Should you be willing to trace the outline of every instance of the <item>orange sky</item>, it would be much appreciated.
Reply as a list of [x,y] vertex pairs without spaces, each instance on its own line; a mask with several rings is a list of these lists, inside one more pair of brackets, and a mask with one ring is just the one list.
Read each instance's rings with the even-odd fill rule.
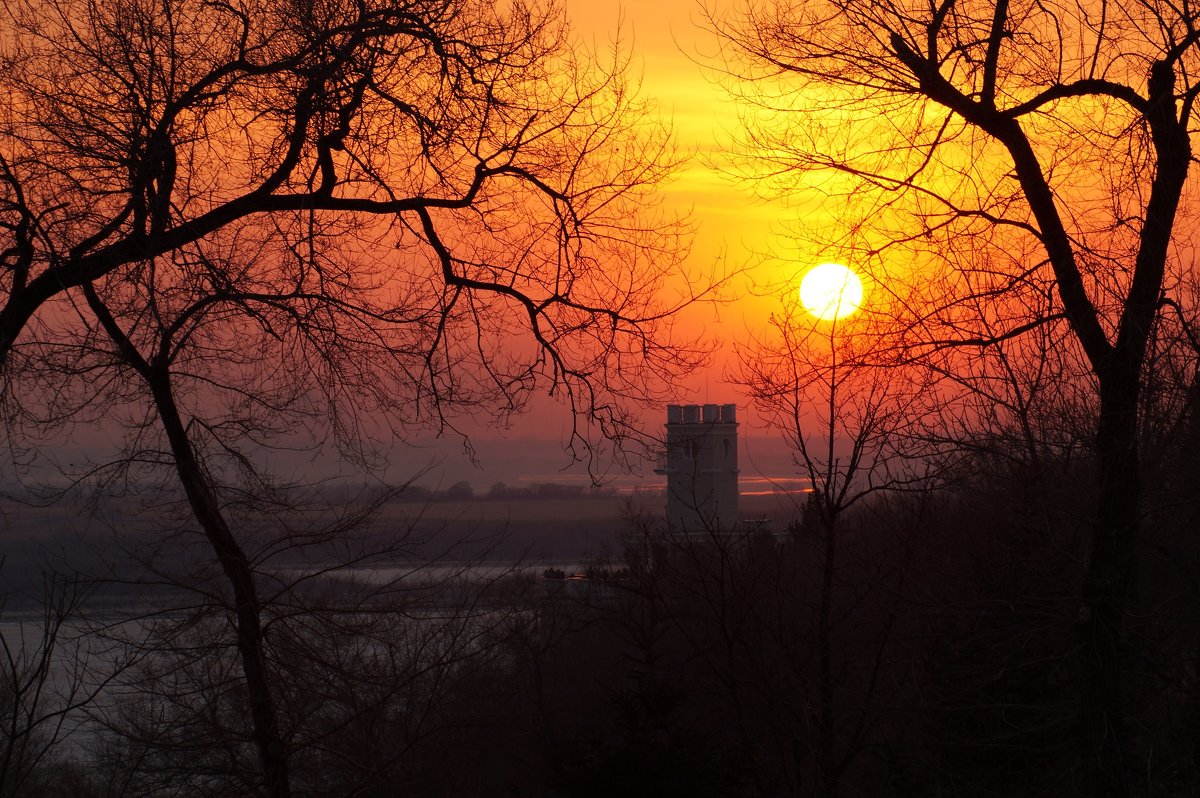
[[795,248],[786,237],[785,225],[795,225],[802,215],[783,200],[766,201],[754,195],[753,187],[739,182],[727,172],[733,165],[726,151],[739,126],[739,107],[716,81],[710,66],[716,46],[714,35],[702,28],[702,10],[697,0],[663,0],[653,3],[623,3],[618,0],[566,0],[567,13],[578,36],[601,52],[607,51],[618,34],[624,49],[632,54],[632,74],[641,78],[641,97],[651,100],[673,129],[679,149],[692,157],[662,192],[666,211],[689,215],[697,228],[688,267],[698,274],[716,265],[725,270],[750,269],[732,288],[740,298],[722,308],[704,308],[689,318],[689,327],[704,328],[724,344],[711,369],[684,387],[692,392],[680,399],[696,401],[733,399],[733,388],[721,382],[729,345],[773,310],[776,299],[747,295],[751,286],[797,274],[820,260],[818,255],[792,263],[787,259],[764,262],[762,252],[786,253]]
[[[664,212],[689,216],[696,229],[687,266],[689,272],[748,270],[732,287],[733,301],[720,306],[704,305],[689,309],[684,318],[685,331],[701,331],[718,346],[711,366],[681,385],[675,400],[682,403],[735,402],[743,408],[743,436],[766,434],[751,424],[744,396],[723,380],[732,362],[732,344],[746,339],[748,329],[762,329],[767,315],[776,309],[778,298],[753,296],[752,284],[779,280],[785,273],[794,278],[797,289],[803,270],[818,263],[819,259],[765,262],[762,253],[790,251],[785,226],[805,217],[782,201],[766,201],[722,171],[732,166],[726,150],[739,125],[739,108],[706,68],[716,47],[714,36],[701,27],[702,15],[699,0],[660,0],[651,4],[612,0],[562,0],[576,39],[602,57],[610,54],[615,40],[631,58],[631,77],[640,79],[639,97],[651,101],[672,130],[679,149],[691,157],[661,193]],[[441,465],[432,481],[468,479],[480,485],[493,478],[520,481],[530,473],[555,474],[558,480],[571,478],[558,470],[568,464],[561,448],[570,421],[564,408],[538,397],[530,414],[513,420],[512,428],[499,432],[478,428],[469,421],[462,426],[474,436],[484,473],[464,468],[454,440],[440,440],[425,450],[408,450],[401,465],[406,467],[423,456]],[[645,413],[646,429],[654,431],[665,417],[665,408]],[[780,473],[766,448],[758,447],[764,466]],[[744,470],[748,476],[756,470],[747,459]],[[721,10],[735,7],[726,1]]]

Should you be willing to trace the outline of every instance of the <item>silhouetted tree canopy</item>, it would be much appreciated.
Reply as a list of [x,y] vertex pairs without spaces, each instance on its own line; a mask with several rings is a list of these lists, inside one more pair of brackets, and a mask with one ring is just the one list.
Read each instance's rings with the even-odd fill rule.
[[[849,201],[835,231],[821,231],[874,278],[879,322],[909,363],[921,359],[954,386],[977,393],[1034,452],[1069,451],[1071,438],[1082,431],[1095,466],[1093,532],[1081,546],[1078,585],[1076,734],[1079,789],[1085,795],[1129,795],[1131,762],[1144,756],[1124,718],[1136,555],[1155,533],[1144,525],[1142,418],[1159,401],[1144,389],[1151,365],[1171,346],[1193,365],[1179,390],[1195,381],[1195,351],[1186,329],[1195,327],[1195,275],[1191,273],[1192,200],[1189,179],[1200,63],[1200,16],[1191,6],[1133,0],[1052,3],[1000,0],[971,1],[753,2],[726,18],[709,17],[724,42],[729,86],[765,112],[749,126],[745,152],[777,190],[812,187]],[[1054,431],[1043,431],[1040,420],[1063,419]]]

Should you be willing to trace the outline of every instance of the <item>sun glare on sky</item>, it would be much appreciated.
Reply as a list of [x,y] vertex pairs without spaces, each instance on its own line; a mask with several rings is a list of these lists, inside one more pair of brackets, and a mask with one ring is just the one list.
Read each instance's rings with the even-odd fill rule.
[[[717,314],[711,304],[698,303],[684,310],[677,319],[678,331],[724,341],[764,334],[767,321],[778,309],[779,295],[774,288],[795,282],[797,264],[818,264],[839,257],[830,247],[827,231],[839,225],[845,214],[828,199],[846,190],[836,176],[815,173],[804,178],[815,190],[745,190],[756,166],[740,156],[737,142],[747,114],[758,113],[728,92],[717,55],[719,44],[694,0],[662,0],[656,3],[629,3],[625,0],[594,0],[568,3],[572,26],[582,45],[603,56],[616,45],[631,56],[631,72],[640,96],[649,102],[652,114],[671,127],[680,165],[659,195],[662,204],[654,208],[666,218],[683,217],[695,226],[687,263],[678,283],[663,282],[664,295],[685,295],[712,275],[729,275],[725,296],[735,298],[725,313]],[[674,388],[677,396],[704,396],[722,382],[721,374],[734,368],[734,348],[719,347],[709,368],[698,369]],[[861,301],[862,284],[855,276],[835,283],[848,283],[835,308],[808,312],[824,320],[853,313]],[[855,131],[862,120],[834,116],[833,121]]]
[[855,272],[842,264],[832,263],[823,263],[809,270],[802,280],[799,291],[801,303],[810,314],[821,320],[835,320],[854,313],[861,305],[863,298],[863,284]]

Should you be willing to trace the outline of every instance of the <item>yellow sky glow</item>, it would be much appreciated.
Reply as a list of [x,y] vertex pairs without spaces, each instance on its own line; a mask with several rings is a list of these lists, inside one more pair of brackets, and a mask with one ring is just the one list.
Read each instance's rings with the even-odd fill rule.
[[[679,151],[689,158],[661,193],[664,213],[689,216],[696,227],[688,264],[699,283],[707,270],[744,271],[731,287],[739,300],[714,312],[707,305],[682,320],[688,329],[704,330],[722,342],[743,338],[747,329],[761,326],[778,305],[778,298],[755,288],[796,279],[804,267],[837,254],[819,251],[791,234],[800,227],[818,230],[831,227],[832,218],[818,193],[796,192],[781,198],[764,199],[753,181],[735,179],[736,166],[728,155],[729,144],[739,130],[743,110],[714,79],[709,56],[717,49],[713,35],[701,27],[700,9],[694,0],[668,0],[646,4],[624,4],[616,0],[568,1],[566,10],[578,38],[599,53],[607,52],[618,35],[622,47],[632,54],[632,75],[640,80],[640,96],[650,101],[671,127]],[[703,393],[725,369],[723,346],[708,374],[698,374],[688,389]]]

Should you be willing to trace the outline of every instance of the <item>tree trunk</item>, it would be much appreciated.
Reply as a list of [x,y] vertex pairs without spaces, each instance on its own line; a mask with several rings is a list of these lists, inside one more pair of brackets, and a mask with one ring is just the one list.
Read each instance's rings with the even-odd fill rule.
[[1100,384],[1101,409],[1097,439],[1099,466],[1097,512],[1083,583],[1078,654],[1081,682],[1078,716],[1082,746],[1080,792],[1091,798],[1124,798],[1129,795],[1127,744],[1123,720],[1122,667],[1124,644],[1124,625],[1133,560],[1141,486],[1138,450],[1137,408],[1139,389],[1137,368],[1126,367],[1116,375],[1103,375]]
[[235,608],[237,644],[245,679],[252,724],[252,736],[257,749],[264,780],[265,794],[273,798],[289,798],[290,790],[287,760],[278,726],[262,642],[260,607],[249,562],[224,518],[218,501],[198,461],[173,397],[169,374],[165,369],[151,369],[148,378],[157,410],[167,436],[179,477],[194,515],[206,535],[233,590]]
[[834,697],[832,658],[832,612],[836,549],[836,513],[831,513],[822,522],[825,539],[818,627],[819,684],[819,748],[817,757],[824,798],[837,798],[839,791],[839,776],[835,753],[835,724],[833,703]]

